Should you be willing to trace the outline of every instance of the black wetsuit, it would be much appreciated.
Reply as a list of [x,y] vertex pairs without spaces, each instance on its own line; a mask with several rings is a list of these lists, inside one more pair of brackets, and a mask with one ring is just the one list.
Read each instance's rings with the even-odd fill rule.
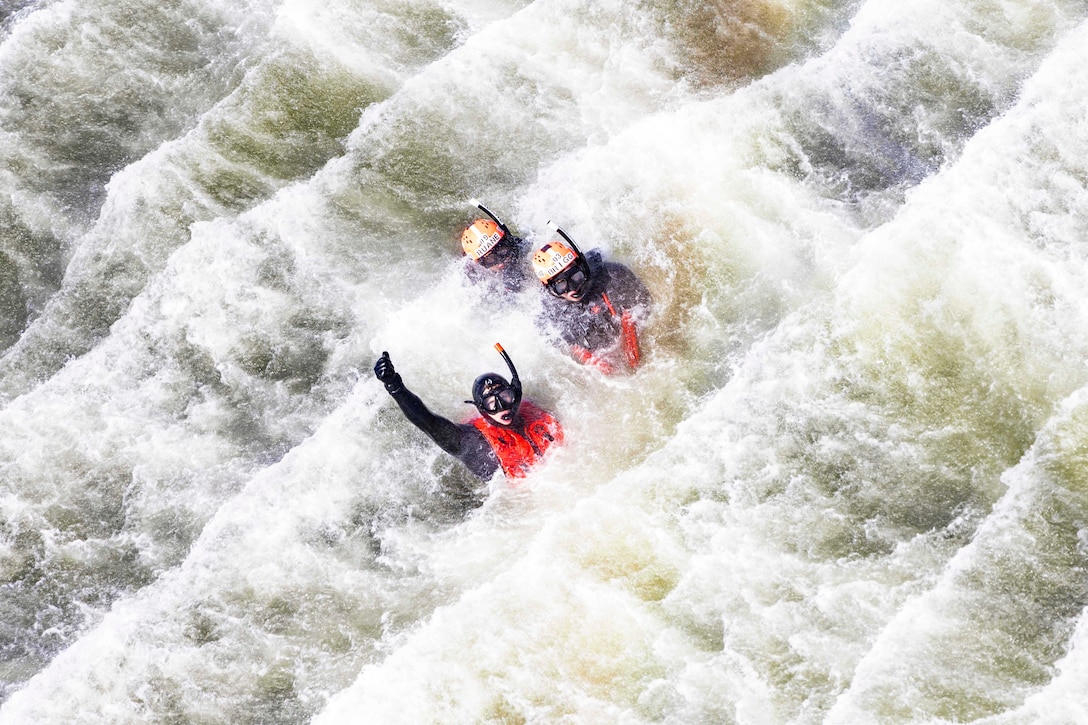
[[407,419],[431,438],[443,450],[458,459],[476,476],[485,480],[490,479],[499,468],[499,463],[494,451],[481,432],[470,423],[458,424],[431,412],[419,398],[400,383],[399,387],[387,388]]
[[543,322],[553,327],[564,342],[576,351],[583,350],[594,356],[615,349],[622,341],[622,316],[626,311],[636,323],[647,315],[652,301],[649,291],[639,278],[627,267],[619,263],[603,261],[598,250],[592,250],[584,255],[591,271],[590,288],[580,301],[570,301],[545,293],[543,308]]

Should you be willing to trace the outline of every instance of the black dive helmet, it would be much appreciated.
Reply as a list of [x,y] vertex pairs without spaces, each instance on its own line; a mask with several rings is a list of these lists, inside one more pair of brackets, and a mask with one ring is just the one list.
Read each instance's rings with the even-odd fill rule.
[[496,373],[485,373],[477,377],[473,384],[472,392],[473,400],[464,402],[474,404],[481,413],[496,413],[508,410],[516,413],[522,399],[522,385],[514,364],[509,356],[499,343],[495,343],[495,348],[504,359],[511,374],[510,382]]

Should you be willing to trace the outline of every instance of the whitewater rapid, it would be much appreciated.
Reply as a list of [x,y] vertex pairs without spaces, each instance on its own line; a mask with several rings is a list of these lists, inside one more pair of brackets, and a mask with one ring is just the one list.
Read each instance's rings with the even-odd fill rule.
[[[1088,6],[1071,0],[625,2],[462,0],[247,1],[27,0],[0,5],[0,591],[0,723],[934,723],[1086,723],[1088,600],[1088,82]],[[457,241],[475,196],[533,242],[549,239],[549,220],[638,273],[655,297],[638,372],[614,379],[577,364],[537,329],[538,289],[499,299],[464,279]],[[519,487],[494,479],[481,506],[466,511],[460,494],[471,476],[405,421],[369,369],[387,349],[408,385],[438,413],[458,419],[477,373],[501,369],[494,342],[511,352],[530,396],[562,419],[568,442]]]

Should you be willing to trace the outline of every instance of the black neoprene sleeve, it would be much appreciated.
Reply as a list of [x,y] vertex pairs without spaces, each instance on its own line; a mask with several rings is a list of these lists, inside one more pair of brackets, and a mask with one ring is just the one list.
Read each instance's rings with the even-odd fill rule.
[[447,453],[456,456],[461,454],[463,446],[461,428],[449,420],[431,412],[417,395],[402,386],[399,390],[390,394],[394,399],[407,419],[426,434]]

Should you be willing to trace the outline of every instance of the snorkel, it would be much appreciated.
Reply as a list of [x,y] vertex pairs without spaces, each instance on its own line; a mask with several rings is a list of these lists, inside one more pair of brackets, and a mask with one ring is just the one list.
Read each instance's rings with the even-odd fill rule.
[[500,343],[495,343],[494,347],[503,358],[511,374],[510,386],[515,390],[516,398],[515,409],[520,404],[522,397],[522,385],[515,367],[510,357]]
[[549,220],[546,225],[553,231],[564,239],[580,258],[584,259],[584,255],[580,250],[577,245],[569,235],[553,221]]
[[510,231],[507,227],[498,217],[475,198],[469,199],[469,204],[477,208],[493,220],[498,227],[502,230],[505,235],[510,235]]

